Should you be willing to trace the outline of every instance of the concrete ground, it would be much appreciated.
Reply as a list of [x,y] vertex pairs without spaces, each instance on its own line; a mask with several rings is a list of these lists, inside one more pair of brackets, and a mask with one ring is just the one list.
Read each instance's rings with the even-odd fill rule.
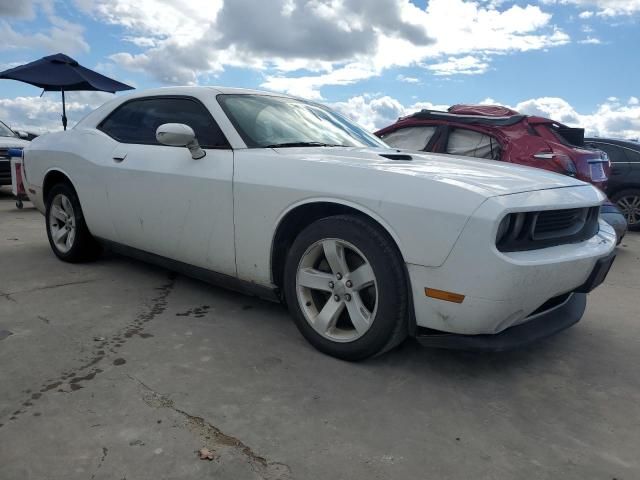
[[[420,479],[640,479],[640,317],[637,305],[640,289],[640,235],[629,234],[606,284],[590,295],[588,312],[580,324],[548,340],[517,352],[493,355],[427,350],[411,342],[380,358],[357,364],[344,363],[316,352],[300,336],[283,307],[232,293],[125,258],[108,256],[93,264],[71,265],[58,261],[49,250],[42,216],[29,205],[18,211],[6,189],[1,189],[0,204],[0,476],[2,480],[52,479]],[[216,454],[212,461],[198,459],[196,451],[204,447]]]

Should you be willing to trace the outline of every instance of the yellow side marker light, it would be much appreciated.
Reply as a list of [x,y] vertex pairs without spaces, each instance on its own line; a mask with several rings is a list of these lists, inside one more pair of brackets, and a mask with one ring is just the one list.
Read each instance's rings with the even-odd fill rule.
[[429,288],[425,288],[425,295],[428,297],[460,304],[464,301],[466,295],[463,295],[451,292],[445,291]]

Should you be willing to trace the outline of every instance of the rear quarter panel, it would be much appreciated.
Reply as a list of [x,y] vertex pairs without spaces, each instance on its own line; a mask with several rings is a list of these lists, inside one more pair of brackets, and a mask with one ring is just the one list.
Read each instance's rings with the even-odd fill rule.
[[105,161],[110,158],[115,145],[114,141],[97,130],[76,128],[65,132],[51,133],[35,139],[25,151],[25,173],[29,186],[37,192],[38,200],[43,206],[46,200],[43,196],[42,190],[47,175],[55,171],[60,172],[68,178],[77,192],[87,225],[92,234],[108,239],[115,239],[113,226],[109,212],[106,185],[101,170]]

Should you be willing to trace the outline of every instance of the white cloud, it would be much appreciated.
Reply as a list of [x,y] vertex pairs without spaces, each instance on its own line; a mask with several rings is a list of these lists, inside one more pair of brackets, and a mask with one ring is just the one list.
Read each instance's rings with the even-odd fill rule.
[[[122,26],[127,32],[125,39],[142,49],[137,53],[122,51],[109,57],[117,64],[133,71],[144,72],[165,83],[197,83],[199,78],[214,75],[231,66],[255,69],[266,73],[262,87],[320,99],[321,89],[327,85],[346,85],[379,75],[389,68],[422,65],[441,75],[480,73],[486,71],[493,55],[550,48],[569,43],[569,36],[551,23],[552,16],[538,6],[505,4],[501,1],[482,2],[463,0],[430,0],[425,8],[419,8],[409,0],[273,0],[265,3],[249,0],[112,0],[74,0],[97,19]],[[470,58],[483,59],[466,66]]]
[[[640,100],[635,97],[630,98],[627,104],[623,104],[615,97],[611,97],[597,107],[592,113],[580,113],[564,99],[553,97],[541,97],[523,101],[510,107],[524,114],[547,117],[568,125],[585,128],[588,135],[595,135],[603,137],[640,138]],[[449,105],[437,105],[427,102],[415,103],[411,105],[405,106],[396,99],[388,96],[380,97],[362,95],[350,98],[346,101],[331,104],[336,109],[372,131],[390,125],[400,117],[423,109],[440,110],[446,110]],[[500,104],[493,99],[486,99],[478,103],[487,104]]]
[[153,38],[157,40],[170,38],[173,43],[185,46],[200,38],[215,20],[222,5],[222,0],[97,0],[89,2],[77,2],[86,12],[94,15],[99,19],[108,23],[122,26],[127,30],[148,38]]
[[[326,85],[346,85],[378,75],[388,68],[420,65],[427,69],[432,64],[433,70],[441,75],[481,73],[488,68],[490,59],[494,55],[556,47],[570,42],[569,35],[550,24],[551,15],[542,11],[539,7],[528,5],[524,7],[514,5],[507,9],[499,10],[473,2],[466,2],[462,0],[431,0],[425,11],[413,6],[410,13],[413,18],[423,24],[427,31],[436,41],[433,45],[417,46],[404,39],[379,35],[377,49],[371,56],[356,56],[350,61],[338,64],[326,73],[293,77],[281,74],[268,75],[262,87],[317,99],[321,98],[320,89]],[[482,62],[470,59],[482,57]],[[438,61],[445,56],[448,60]]]
[[599,38],[590,36],[585,39],[579,41],[578,43],[583,44],[590,44],[597,45],[602,44],[602,42]]
[[[61,122],[62,106],[60,92],[47,92],[43,97],[34,96],[9,98],[0,98],[0,119],[14,128],[41,133],[62,129]],[[66,92],[66,102],[67,114],[70,127],[91,111],[114,96],[103,92]]]
[[[562,4],[570,4],[575,5],[580,8],[593,8],[597,10],[596,15],[600,16],[609,17],[624,15],[632,15],[640,12],[640,0],[543,0],[543,3],[549,4],[553,4],[557,3]],[[591,16],[589,11],[581,13],[581,18],[587,18]],[[583,13],[587,13],[588,17],[582,17]]]
[[486,72],[489,66],[487,62],[483,61],[471,56],[466,56],[458,58],[451,57],[446,61],[425,66],[426,68],[432,71],[435,75],[440,76],[457,75],[455,74],[471,75],[482,74]]
[[592,11],[587,10],[582,12],[577,16],[582,19],[587,19],[591,18],[594,14],[594,12]]
[[349,99],[345,102],[337,102],[330,105],[344,115],[352,119],[364,127],[370,130],[374,130],[376,126],[387,125],[394,122],[401,116],[405,114],[405,108],[399,101],[388,96],[373,98],[365,96],[357,96]]
[[406,76],[402,74],[398,74],[396,77],[396,80],[401,82],[408,83],[419,83],[420,81],[418,78],[414,77]]
[[314,99],[318,100],[322,98],[319,91],[320,88],[326,85],[349,85],[354,83],[372,77],[378,73],[372,66],[365,63],[352,63],[345,66],[329,72],[319,75],[296,77],[289,77],[281,75],[273,75],[267,76],[261,87],[275,91],[283,91],[290,94],[310,99]]
[[610,97],[596,108],[592,113],[579,113],[567,102],[561,98],[551,97],[541,97],[516,104],[515,109],[523,113],[543,116],[555,119],[570,126],[584,127],[589,135],[595,135],[603,137],[640,138],[640,106],[631,99],[626,105],[619,102],[616,97]]
[[17,32],[7,21],[0,20],[0,37],[2,41],[0,44],[0,51],[5,50],[28,49],[42,51],[48,53],[62,51],[72,54],[80,52],[88,52],[90,48],[84,37],[84,27],[61,18],[50,14],[49,19],[50,24],[49,29],[35,33],[30,31]]
[[36,8],[41,8],[48,12],[50,12],[52,8],[52,0],[3,0],[0,3],[0,16],[32,19],[35,15]]
[[419,102],[406,107],[399,102],[398,100],[388,96],[374,96],[365,94],[353,97],[343,102],[336,102],[328,105],[345,115],[364,127],[372,131],[394,123],[399,117],[404,116],[423,109],[438,110],[445,110],[449,106],[441,105],[437,105],[427,102]]

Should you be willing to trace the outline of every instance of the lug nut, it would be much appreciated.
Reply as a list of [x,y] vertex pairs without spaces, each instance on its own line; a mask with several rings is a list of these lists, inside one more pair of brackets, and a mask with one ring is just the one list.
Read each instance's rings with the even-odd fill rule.
[[335,295],[334,298],[334,299],[336,302],[340,301],[340,297],[339,295]]
[[353,284],[352,285],[352,281],[348,280],[346,283],[346,287],[351,288]]
[[351,301],[352,297],[350,294],[346,294],[345,297],[346,301]]
[[341,273],[337,273],[336,276],[337,279],[340,280],[342,279],[342,277]]
[[328,285],[330,289],[333,289],[335,285],[333,281],[330,281]]

